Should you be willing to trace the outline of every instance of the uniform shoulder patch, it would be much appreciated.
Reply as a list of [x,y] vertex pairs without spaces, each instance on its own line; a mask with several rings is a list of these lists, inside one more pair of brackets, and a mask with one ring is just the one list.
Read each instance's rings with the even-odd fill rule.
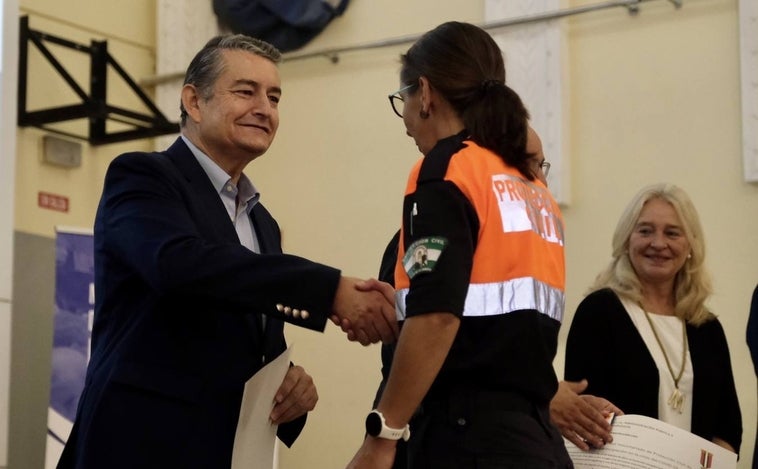
[[448,243],[448,239],[441,237],[425,237],[417,240],[410,245],[405,254],[403,260],[403,267],[410,279],[421,273],[432,272],[435,268],[437,261],[444,250]]

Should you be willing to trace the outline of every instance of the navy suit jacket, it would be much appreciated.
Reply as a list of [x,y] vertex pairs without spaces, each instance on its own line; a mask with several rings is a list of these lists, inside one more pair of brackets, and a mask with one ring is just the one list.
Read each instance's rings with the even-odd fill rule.
[[[58,468],[229,468],[244,383],[266,363],[277,357],[286,347],[283,331],[283,320],[314,330],[323,330],[330,313],[340,274],[336,269],[281,252],[279,227],[267,210],[258,202],[251,213],[262,254],[256,254],[242,246],[218,194],[185,143],[179,138],[167,151],[158,153],[127,153],[116,158],[108,168],[95,222],[95,311],[91,348],[91,357],[74,427],[59,463]],[[279,439],[290,446],[304,425],[305,417],[279,427]],[[310,312],[308,319],[286,317],[276,309],[277,303]],[[265,330],[261,327],[260,314],[267,315]]]
[[[746,332],[746,336],[747,344],[749,348],[756,376],[758,376],[758,286],[756,286],[753,293],[750,307]],[[758,454],[756,454],[756,460],[758,460]]]

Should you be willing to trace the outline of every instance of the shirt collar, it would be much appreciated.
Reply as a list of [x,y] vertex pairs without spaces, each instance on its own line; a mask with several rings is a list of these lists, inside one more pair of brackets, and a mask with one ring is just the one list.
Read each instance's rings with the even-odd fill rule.
[[[188,147],[195,158],[209,178],[215,190],[221,195],[226,193],[225,188],[229,185],[233,185],[231,181],[231,177],[207,155],[190,141],[187,137],[181,135],[182,139]],[[240,176],[236,189],[239,196],[239,201],[247,203],[248,213],[252,208],[260,199],[260,194],[255,187],[250,179],[243,173]]]

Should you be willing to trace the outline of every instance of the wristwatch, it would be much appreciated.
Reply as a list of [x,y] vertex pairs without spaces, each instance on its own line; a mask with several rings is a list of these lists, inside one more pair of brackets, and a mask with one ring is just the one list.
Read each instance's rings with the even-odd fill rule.
[[407,442],[410,437],[410,429],[408,423],[401,429],[392,428],[387,426],[383,414],[375,409],[370,412],[367,417],[365,423],[367,435],[375,437],[392,440],[397,440],[402,439]]

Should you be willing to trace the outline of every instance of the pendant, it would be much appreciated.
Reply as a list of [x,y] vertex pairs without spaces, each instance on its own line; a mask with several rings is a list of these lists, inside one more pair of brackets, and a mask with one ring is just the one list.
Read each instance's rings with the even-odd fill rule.
[[667,401],[668,405],[681,414],[683,411],[685,396],[682,392],[681,393],[677,387],[675,389]]

